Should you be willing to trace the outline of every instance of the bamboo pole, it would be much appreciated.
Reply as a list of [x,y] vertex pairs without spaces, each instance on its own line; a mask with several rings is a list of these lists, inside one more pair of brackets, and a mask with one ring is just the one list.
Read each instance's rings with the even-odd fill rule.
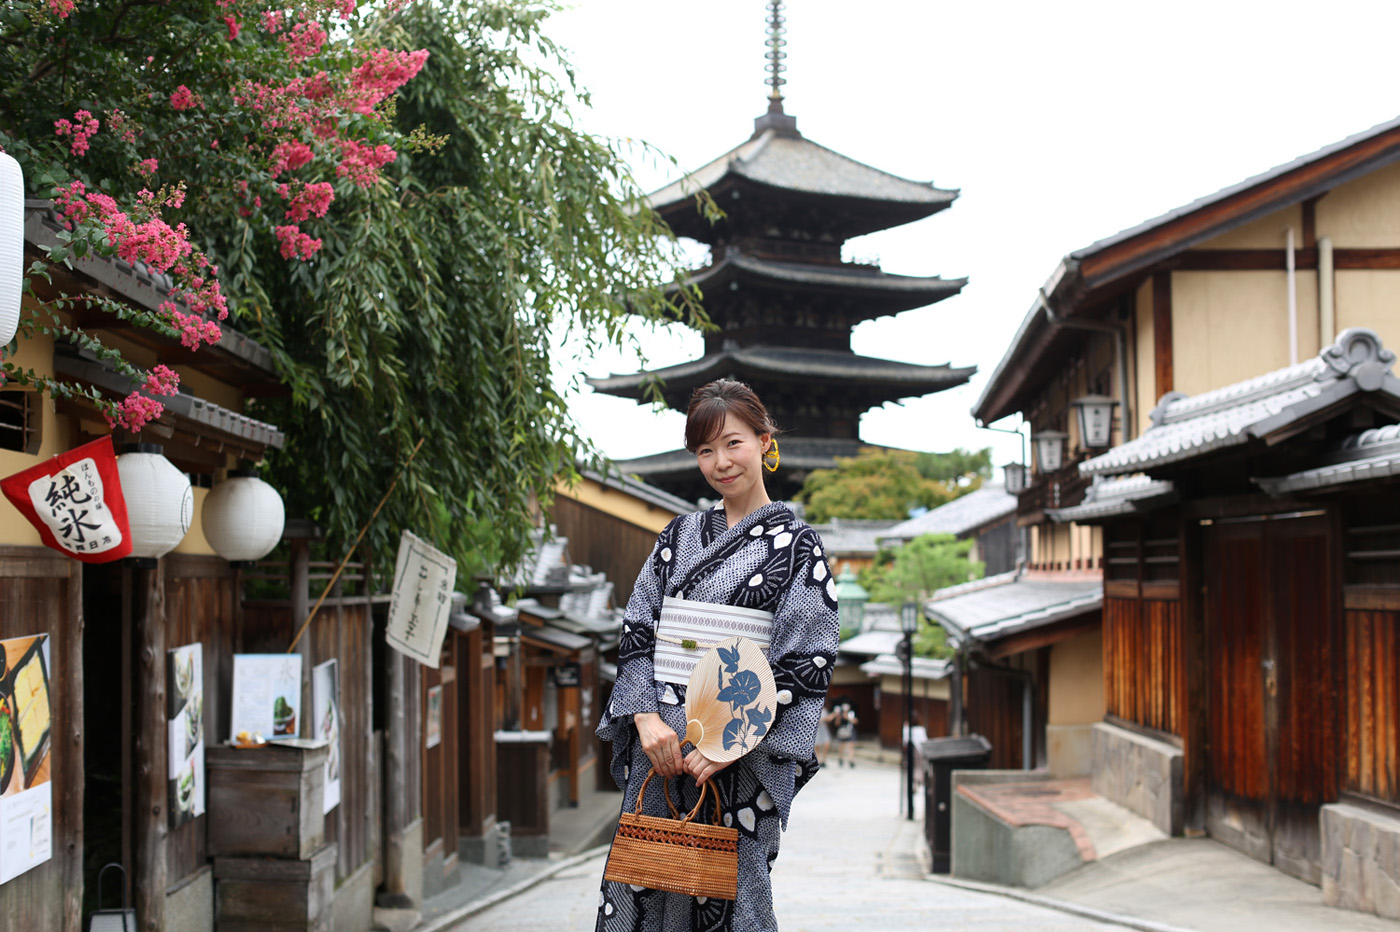
[[371,515],[361,528],[356,538],[325,587],[317,601],[301,625],[287,650],[289,654],[295,650],[298,643],[323,603],[366,534],[369,527],[391,495],[404,471],[414,458],[426,439],[421,437],[407,459],[399,469],[385,494],[381,499]]

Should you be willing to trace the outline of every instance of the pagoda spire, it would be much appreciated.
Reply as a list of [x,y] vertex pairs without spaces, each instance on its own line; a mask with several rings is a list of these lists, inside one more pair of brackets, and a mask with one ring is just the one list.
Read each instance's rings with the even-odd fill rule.
[[796,123],[796,118],[785,114],[781,89],[787,83],[783,75],[786,70],[785,33],[784,0],[768,0],[767,50],[766,54],[769,91],[767,112],[755,120],[755,137],[767,130],[773,130],[784,136],[800,136]]

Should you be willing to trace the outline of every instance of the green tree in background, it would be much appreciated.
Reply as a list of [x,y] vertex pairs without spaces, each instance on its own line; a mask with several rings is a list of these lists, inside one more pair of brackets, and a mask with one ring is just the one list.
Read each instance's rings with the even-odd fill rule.
[[902,520],[918,509],[932,509],[980,487],[982,480],[990,475],[990,447],[974,453],[959,449],[946,453],[921,453],[864,447],[854,458],[840,458],[835,470],[817,470],[810,474],[798,496],[806,504],[808,520],[822,523],[833,518]]
[[[983,577],[985,563],[967,559],[973,542],[945,534],[928,534],[917,538],[896,549],[883,551],[874,565],[862,571],[860,581],[870,594],[871,601],[886,603],[897,607],[910,600],[922,606],[936,590]],[[951,656],[941,627],[922,619],[915,640],[915,652],[923,656],[942,657]]]

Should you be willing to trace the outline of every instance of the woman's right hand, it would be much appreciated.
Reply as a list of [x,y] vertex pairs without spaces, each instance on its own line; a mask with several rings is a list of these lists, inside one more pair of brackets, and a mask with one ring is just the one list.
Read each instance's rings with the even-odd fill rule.
[[641,742],[642,748],[656,772],[664,777],[678,776],[683,772],[681,748],[679,739],[675,731],[665,723],[657,712],[635,713],[634,720]]

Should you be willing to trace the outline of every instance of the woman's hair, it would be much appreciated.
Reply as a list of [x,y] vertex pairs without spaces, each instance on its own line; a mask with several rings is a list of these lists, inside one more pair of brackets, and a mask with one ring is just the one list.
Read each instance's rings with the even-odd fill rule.
[[692,454],[701,446],[714,440],[722,429],[726,415],[732,414],[758,435],[779,433],[778,429],[761,401],[749,386],[736,380],[720,379],[709,383],[694,390],[689,401],[685,431],[685,448]]

